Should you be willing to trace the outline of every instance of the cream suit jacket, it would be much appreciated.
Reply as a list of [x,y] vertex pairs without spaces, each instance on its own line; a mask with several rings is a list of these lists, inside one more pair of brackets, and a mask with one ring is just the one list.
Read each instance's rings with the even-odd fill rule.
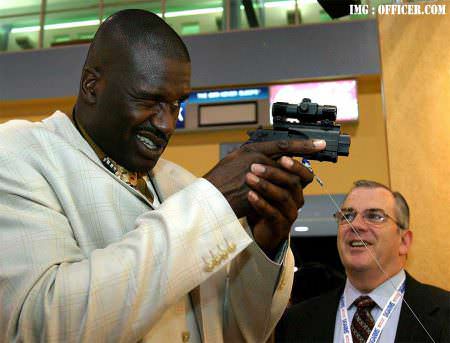
[[[39,123],[15,120],[0,126],[0,342],[176,342],[181,341],[179,326],[180,316],[178,305],[190,291],[202,340],[206,342],[264,342],[280,317],[288,301],[293,272],[293,261],[290,249],[285,257],[283,267],[269,260],[252,240],[220,192],[205,179],[197,178],[173,163],[161,159],[154,169],[152,178],[162,203],[155,211],[144,197],[106,170],[89,145],[81,136],[65,114],[58,112]],[[210,264],[215,256],[218,263]]]

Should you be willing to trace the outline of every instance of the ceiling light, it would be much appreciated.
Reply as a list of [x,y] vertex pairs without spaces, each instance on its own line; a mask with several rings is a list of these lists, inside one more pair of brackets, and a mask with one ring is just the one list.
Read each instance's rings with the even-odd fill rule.
[[[72,22],[62,23],[44,25],[44,29],[47,30],[59,29],[70,28],[100,25],[99,24],[99,21],[100,20],[96,19],[95,20],[91,20]],[[39,31],[40,26],[29,26],[31,27],[13,28],[10,33],[17,33],[34,32]]]
[[295,1],[273,1],[275,2],[270,2],[264,3],[264,7],[267,8],[274,8],[281,7],[294,8],[295,6]]
[[[214,8],[210,8],[191,10],[178,11],[170,12],[166,12],[165,15],[166,18],[173,17],[185,16],[196,15],[206,14],[215,13],[219,13],[223,12],[223,8],[221,7],[216,7]],[[161,18],[162,14],[158,13],[157,13]]]

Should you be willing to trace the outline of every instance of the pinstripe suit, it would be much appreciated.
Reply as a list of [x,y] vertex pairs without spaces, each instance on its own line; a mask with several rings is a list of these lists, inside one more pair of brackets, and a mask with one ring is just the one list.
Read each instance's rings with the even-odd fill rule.
[[[12,121],[0,126],[0,342],[18,341],[75,342],[132,342],[137,341],[172,342],[181,341],[180,332],[186,322],[179,305],[190,291],[203,342],[263,342],[270,333],[287,303],[292,279],[293,258],[289,250],[280,277],[280,266],[269,260],[251,239],[219,191],[204,179],[199,179],[168,161],[160,160],[152,172],[155,187],[163,203],[157,210],[139,193],[106,170],[65,114],[58,112],[41,122]],[[220,255],[223,259],[208,269],[208,262]]]

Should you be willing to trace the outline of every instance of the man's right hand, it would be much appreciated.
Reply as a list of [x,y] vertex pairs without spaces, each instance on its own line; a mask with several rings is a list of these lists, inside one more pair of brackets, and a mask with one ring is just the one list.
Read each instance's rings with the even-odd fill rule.
[[[211,170],[204,177],[216,187],[225,197],[238,218],[246,216],[250,212],[251,206],[248,201],[248,194],[250,190],[246,182],[246,175],[250,170],[251,165],[256,163],[280,169],[280,165],[275,161],[284,156],[298,156],[302,154],[311,154],[323,150],[325,146],[324,142],[319,140],[281,140],[279,141],[274,141],[245,144],[225,157]],[[292,174],[292,177],[304,185],[308,184],[311,180],[298,180],[300,176]]]

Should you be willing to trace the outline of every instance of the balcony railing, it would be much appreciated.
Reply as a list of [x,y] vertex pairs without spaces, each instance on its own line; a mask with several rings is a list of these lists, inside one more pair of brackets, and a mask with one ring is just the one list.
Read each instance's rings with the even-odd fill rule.
[[[83,0],[75,2],[71,0],[15,0],[0,3],[0,51],[16,51],[40,48],[48,48],[56,46],[89,42],[92,38],[100,23],[111,14],[122,9],[131,8],[145,9],[157,13],[167,21],[180,35],[189,35],[254,28],[275,27],[332,21],[331,17],[316,0],[188,0],[131,0],[127,1],[101,0]],[[373,15],[360,13],[344,17],[338,20],[349,20],[362,18]],[[387,1],[365,0],[364,4],[375,5],[397,1]]]

